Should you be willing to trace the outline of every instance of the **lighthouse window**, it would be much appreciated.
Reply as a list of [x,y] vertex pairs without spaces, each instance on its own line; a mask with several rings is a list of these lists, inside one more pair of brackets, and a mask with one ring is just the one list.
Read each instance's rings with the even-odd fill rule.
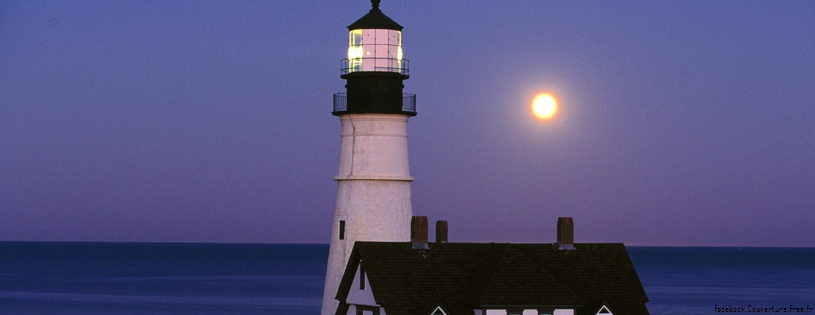
[[345,222],[344,220],[340,220],[339,223],[339,239],[342,240],[344,239],[345,233]]
[[392,30],[390,31],[389,32],[388,41],[388,45],[397,46],[401,45],[400,44],[400,33],[401,32]]
[[362,44],[362,30],[353,30],[348,34],[350,35],[349,42],[349,46],[361,46]]
[[385,29],[376,29],[376,44],[388,44],[388,36],[389,30]]
[[387,45],[375,45],[376,57],[381,58],[387,58],[388,56],[389,50],[389,46]]
[[401,47],[395,46],[388,46],[388,58],[395,59],[402,59],[400,58],[401,52],[400,54]]
[[362,32],[362,41],[363,45],[367,45],[374,44],[376,43],[375,39],[376,39],[375,29],[363,29]]
[[348,50],[349,68],[349,72],[353,72],[360,71],[361,69],[362,62],[361,58],[363,57],[362,38],[363,38],[362,30],[359,29],[355,30],[351,30],[349,33],[349,46]]

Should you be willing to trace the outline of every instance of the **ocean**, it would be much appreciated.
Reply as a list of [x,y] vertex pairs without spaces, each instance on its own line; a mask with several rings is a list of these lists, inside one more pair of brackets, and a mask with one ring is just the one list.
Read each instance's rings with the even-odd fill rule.
[[[277,244],[199,244],[0,242],[0,314],[319,314],[329,245]],[[652,314],[713,314],[719,308],[771,311],[794,305],[814,314],[815,302],[815,248],[717,248],[695,247],[627,247],[650,300],[647,306]]]
[[726,310],[740,310],[744,313],[755,313],[793,307],[806,309],[808,314],[815,314],[815,248],[739,248],[717,247],[627,247],[650,301],[647,305],[651,314],[659,315],[676,314],[716,314],[716,307]]

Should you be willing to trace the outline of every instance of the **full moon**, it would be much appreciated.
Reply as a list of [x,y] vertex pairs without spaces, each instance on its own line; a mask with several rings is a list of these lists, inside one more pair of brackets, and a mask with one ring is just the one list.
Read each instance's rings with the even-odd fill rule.
[[532,107],[533,112],[538,118],[545,119],[549,119],[555,114],[557,107],[556,101],[552,95],[546,94],[540,94],[534,99]]

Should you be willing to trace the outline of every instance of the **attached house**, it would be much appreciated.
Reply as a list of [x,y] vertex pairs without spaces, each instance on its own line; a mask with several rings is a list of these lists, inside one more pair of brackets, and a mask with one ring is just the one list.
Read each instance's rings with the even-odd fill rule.
[[427,217],[414,217],[411,226],[412,242],[356,242],[336,297],[340,302],[336,315],[548,315],[649,314],[646,307],[647,297],[624,245],[617,243],[573,244],[573,224],[571,218],[560,218],[558,222],[558,242],[541,244],[479,243],[448,243],[446,221],[437,222],[437,239],[435,243],[427,243]]

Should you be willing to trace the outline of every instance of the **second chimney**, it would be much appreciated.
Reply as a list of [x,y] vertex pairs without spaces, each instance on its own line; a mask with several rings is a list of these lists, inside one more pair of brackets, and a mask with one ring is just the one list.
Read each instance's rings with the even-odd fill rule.
[[445,220],[440,220],[436,222],[436,243],[439,244],[447,243],[448,241],[448,222]]
[[429,249],[428,240],[428,222],[426,216],[413,216],[411,222],[411,241],[413,249]]
[[575,250],[574,243],[574,225],[572,217],[559,217],[557,224],[557,234],[558,250]]

